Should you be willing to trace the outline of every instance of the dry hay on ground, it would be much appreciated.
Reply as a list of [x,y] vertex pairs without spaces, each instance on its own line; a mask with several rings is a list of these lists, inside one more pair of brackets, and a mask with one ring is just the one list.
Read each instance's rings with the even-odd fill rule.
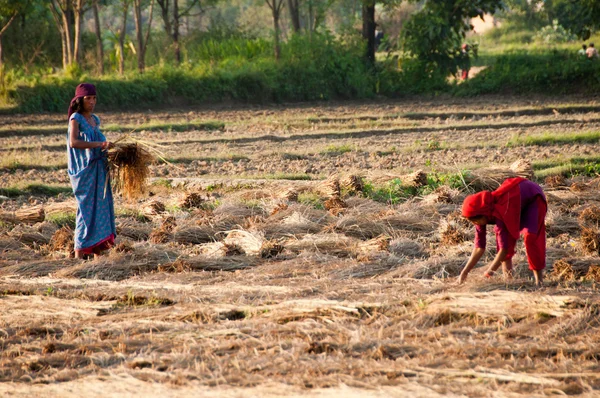
[[273,192],[273,196],[274,198],[288,201],[296,201],[298,200],[298,196],[300,192],[297,188],[293,187],[282,187],[277,189]]
[[340,181],[341,187],[346,189],[352,192],[362,192],[364,189],[364,180],[362,176],[358,175],[347,175]]
[[459,225],[455,225],[444,220],[440,224],[438,230],[440,237],[440,244],[443,246],[452,246],[460,244],[464,242],[468,237],[468,233],[465,232]]
[[335,196],[330,198],[324,202],[324,207],[334,216],[336,216],[343,212],[348,206],[346,202],[338,196]]
[[123,240],[115,245],[112,249],[111,255],[113,253],[131,253],[135,251],[134,246],[134,245],[131,241],[127,240]]
[[595,203],[600,201],[600,196],[595,192],[590,191],[580,192],[575,192],[564,190],[549,190],[545,192],[549,205],[562,206],[572,206],[579,205],[583,204],[587,202],[591,202]]
[[56,231],[49,241],[50,250],[58,252],[65,252],[67,255],[74,256],[74,232],[69,226],[64,226]]
[[81,260],[71,259],[51,259],[45,258],[41,260],[25,261],[20,260],[15,262],[15,264],[6,266],[0,267],[0,276],[16,276],[26,278],[33,278],[46,276],[71,267],[81,262]]
[[317,224],[323,227],[333,222],[335,218],[325,210],[317,209],[307,206],[299,204],[294,204],[273,214],[265,219],[265,223],[272,224],[278,223],[289,224],[303,224],[308,223]]
[[437,188],[431,193],[423,197],[421,203],[427,205],[429,204],[440,203],[456,204],[459,203],[462,195],[458,189],[454,189],[444,185]]
[[549,237],[555,237],[564,234],[568,234],[570,235],[578,233],[580,227],[576,219],[569,216],[557,209],[549,209],[547,213],[546,220],[546,225],[547,233]]
[[519,159],[512,163],[509,167],[510,170],[516,173],[516,175],[528,179],[532,179],[534,175],[534,172],[531,161],[523,159]]
[[137,241],[147,240],[149,236],[152,229],[150,225],[146,223],[142,223],[134,220],[128,219],[130,220],[122,220],[117,223],[116,227],[118,236],[123,236],[131,239]]
[[405,213],[397,214],[388,215],[378,219],[376,217],[364,215],[360,216],[344,216],[335,224],[334,229],[337,232],[343,233],[349,236],[365,240],[374,238],[384,234],[394,237],[403,231],[418,232],[431,232],[434,228],[433,223],[426,219],[424,219],[417,214],[413,213]]
[[[198,226],[189,225],[185,226],[180,226],[173,231],[172,236],[172,241],[183,244],[198,244],[211,242],[217,240],[216,233],[215,229],[209,226]],[[157,231],[157,239],[159,234]]]
[[357,196],[349,197],[344,199],[348,207],[347,210],[347,215],[374,214],[384,213],[389,210],[389,206],[382,203],[370,199]]
[[583,251],[587,254],[596,255],[600,254],[600,231],[596,228],[588,228],[584,227],[581,229],[580,244]]
[[113,182],[116,192],[121,193],[125,198],[130,200],[141,196],[146,190],[146,182],[149,175],[149,165],[154,162],[154,157],[145,149],[136,143],[127,143],[125,144],[116,144],[115,148],[108,152],[108,158],[110,167],[111,179]]
[[554,188],[563,187],[567,185],[567,181],[565,177],[561,175],[550,175],[552,176],[547,176],[544,181],[544,185],[550,188]]
[[594,264],[589,267],[588,271],[585,276],[584,279],[597,282],[600,282],[600,265],[596,265]]
[[113,251],[109,256],[104,256],[97,260],[85,261],[80,260],[78,264],[60,270],[54,273],[56,277],[66,277],[86,279],[98,279],[112,281],[119,281],[150,272],[155,271],[159,265],[171,262],[179,256],[176,253],[169,250],[165,247],[160,245],[136,244],[132,252],[126,253],[117,253]]
[[213,242],[211,243],[202,244],[198,249],[199,254],[207,258],[219,258],[229,256],[240,256],[245,254],[242,248],[234,244],[230,244],[223,242]]
[[36,206],[32,207],[19,209],[14,212],[0,212],[0,220],[14,224],[24,223],[25,224],[34,224],[39,223],[44,221],[46,214],[44,208],[41,206]]
[[39,231],[37,227],[22,225],[17,225],[9,232],[9,236],[26,245],[32,247],[37,247],[41,245],[46,245],[50,242],[51,234],[47,233],[43,233]]
[[142,213],[147,216],[154,216],[162,213],[165,212],[166,208],[163,202],[162,202],[158,200],[152,200],[143,204],[141,208]]
[[341,194],[341,189],[340,182],[338,177],[334,175],[323,181],[317,184],[316,191],[327,198],[335,197],[339,197]]
[[257,215],[261,216],[265,216],[268,214],[262,208],[253,206],[251,207],[245,204],[237,202],[224,202],[213,211],[213,216],[218,216],[239,217],[246,218]]
[[350,237],[341,234],[331,233],[325,233],[321,234],[307,234],[301,239],[288,239],[284,244],[285,248],[290,251],[295,253],[306,252],[313,252],[330,255],[337,257],[348,257],[352,256],[359,241]]
[[228,233],[224,240],[225,244],[230,246],[239,248],[244,253],[249,256],[257,256],[261,258],[271,258],[276,256],[283,251],[284,247],[279,243],[265,239],[264,234],[260,232],[255,231],[233,230]]
[[419,242],[406,238],[398,238],[390,241],[389,251],[394,254],[398,256],[402,256],[412,258],[422,258],[428,256],[423,247]]
[[407,263],[399,267],[397,271],[394,272],[390,275],[402,277],[408,277],[418,279],[443,279],[455,277],[459,275],[467,261],[465,257],[458,257],[458,258],[435,256],[423,261]]
[[519,176],[515,172],[505,167],[491,167],[487,168],[476,169],[465,175],[465,180],[468,185],[476,191],[487,190],[492,191],[496,189],[508,178],[511,178]]
[[177,206],[184,209],[201,208],[208,199],[200,193],[196,192],[192,192],[184,194],[179,198],[178,197]]
[[384,235],[365,241],[358,242],[354,250],[354,253],[359,261],[371,261],[381,257],[381,253],[389,253],[391,237],[386,235]]
[[579,222],[582,227],[596,227],[596,228],[600,227],[600,207],[596,205],[592,205],[587,207],[581,211],[578,218]]
[[600,258],[596,257],[583,257],[581,258],[564,258],[559,260],[554,263],[550,277],[556,280],[571,281],[579,280],[587,274],[591,266],[600,266]]

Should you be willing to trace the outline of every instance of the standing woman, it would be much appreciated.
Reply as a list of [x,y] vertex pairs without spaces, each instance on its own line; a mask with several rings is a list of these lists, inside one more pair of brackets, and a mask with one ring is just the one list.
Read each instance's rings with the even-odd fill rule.
[[69,122],[67,142],[68,162],[68,171],[77,203],[76,224],[74,244],[76,258],[81,258],[85,255],[93,254],[96,259],[102,252],[113,246],[116,234],[113,198],[109,179],[107,157],[107,150],[115,145],[107,141],[100,129],[100,120],[93,112],[96,102],[96,90],[94,85],[87,83],[82,83],[77,86],[74,98],[71,101],[68,113]]

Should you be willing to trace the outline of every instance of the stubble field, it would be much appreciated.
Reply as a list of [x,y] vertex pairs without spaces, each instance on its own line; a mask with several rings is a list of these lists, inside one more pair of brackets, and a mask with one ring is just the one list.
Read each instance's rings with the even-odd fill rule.
[[[113,113],[97,112],[109,141],[126,134],[158,145],[166,160],[151,166],[151,184],[145,197],[131,201],[116,197],[118,245],[100,260],[77,260],[70,257],[75,206],[66,171],[66,115],[1,115],[0,122],[0,392],[9,396],[230,396],[387,397],[596,395],[600,389],[600,323],[599,190],[600,105],[588,99],[519,99],[499,97],[475,100],[452,99],[190,109]],[[475,268],[466,284],[457,286],[456,279],[472,248],[473,230],[458,214],[465,195],[493,184],[512,173],[531,176],[545,188],[549,200],[547,278],[545,288],[535,289],[519,242],[515,280],[482,280],[482,268]],[[484,266],[495,253],[489,249]]]

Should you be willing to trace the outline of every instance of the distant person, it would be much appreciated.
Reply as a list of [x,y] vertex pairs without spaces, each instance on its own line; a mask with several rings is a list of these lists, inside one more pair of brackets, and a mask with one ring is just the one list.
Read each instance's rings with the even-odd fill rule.
[[75,258],[81,258],[93,254],[96,259],[101,253],[114,245],[116,234],[113,198],[109,179],[107,159],[107,150],[115,145],[107,140],[100,130],[100,120],[93,112],[97,101],[95,85],[84,83],[77,86],[74,98],[71,101],[68,112],[69,121],[67,142],[68,162],[68,171],[77,204],[75,234],[74,238]]
[[594,43],[590,43],[587,49],[586,50],[586,55],[588,59],[596,59],[600,56],[599,55],[597,51],[594,46]]
[[459,278],[459,283],[463,283],[472,269],[484,254],[486,245],[486,224],[493,224],[496,237],[497,254],[483,275],[488,278],[492,276],[501,265],[506,278],[512,278],[512,258],[515,253],[515,247],[520,234],[524,234],[524,241],[529,268],[533,273],[536,285],[540,286],[543,282],[543,273],[546,263],[546,239],[545,218],[547,210],[547,203],[543,190],[538,184],[520,177],[506,179],[499,188],[492,192],[484,191],[469,196],[463,201],[462,215],[475,225],[475,245],[471,255]]
[[468,78],[471,65],[469,53],[469,47],[466,43],[462,45],[461,50],[460,59],[461,77],[462,80],[467,80]]
[[377,51],[382,42],[383,38],[384,38],[384,34],[382,30],[376,29],[375,34],[375,50]]
[[582,57],[587,57],[586,51],[587,47],[586,44],[583,44],[581,49],[578,50],[577,54]]

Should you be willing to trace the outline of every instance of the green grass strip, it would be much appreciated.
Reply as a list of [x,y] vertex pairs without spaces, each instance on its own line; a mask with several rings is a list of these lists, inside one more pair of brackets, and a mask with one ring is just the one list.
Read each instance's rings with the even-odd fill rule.
[[56,196],[60,194],[72,194],[72,188],[65,186],[57,186],[41,184],[29,184],[21,188],[15,187],[0,188],[0,195],[5,196],[10,198],[14,198],[20,196],[29,195],[52,196]]
[[569,144],[582,143],[597,143],[600,139],[600,131],[589,131],[589,132],[566,134],[547,133],[540,135],[517,137],[510,140],[507,144],[507,146],[517,146],[521,145],[526,146],[532,146],[537,145],[541,146],[546,145]]

